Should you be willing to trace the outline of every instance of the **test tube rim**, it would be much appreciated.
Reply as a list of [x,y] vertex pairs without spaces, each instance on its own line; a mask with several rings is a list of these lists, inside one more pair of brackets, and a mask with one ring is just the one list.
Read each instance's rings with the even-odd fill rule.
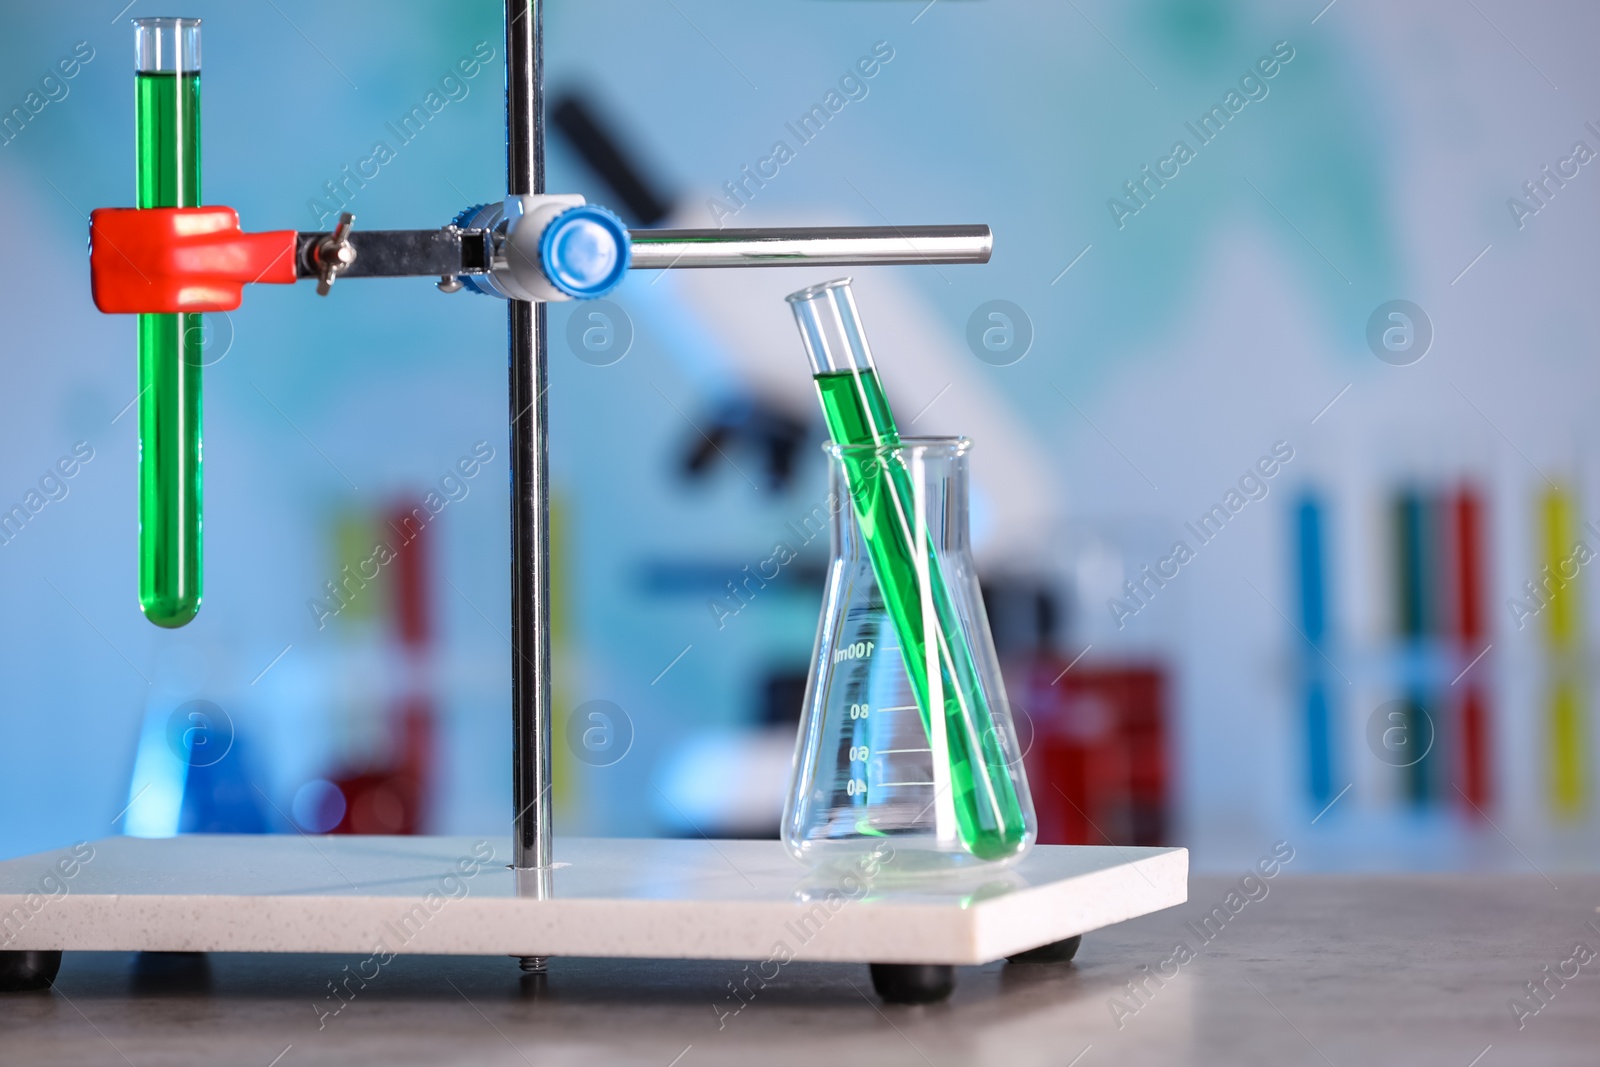
[[787,295],[785,299],[792,304],[804,303],[817,299],[832,290],[851,287],[854,277],[847,276],[810,286]]
[[[201,66],[201,53],[199,35],[202,19],[197,17],[177,16],[145,16],[129,19],[135,30],[135,71],[139,74],[170,74],[199,75]],[[168,31],[178,34],[185,30],[194,30],[191,62],[186,65],[184,59],[187,49],[179,36],[175,42],[173,62],[164,65],[159,49],[152,62],[144,62],[140,52],[141,36],[145,30]]]
[[814,373],[820,375],[848,371],[857,374],[876,371],[871,345],[854,296],[851,277],[847,276],[809,287],[788,295],[785,300],[790,304]]

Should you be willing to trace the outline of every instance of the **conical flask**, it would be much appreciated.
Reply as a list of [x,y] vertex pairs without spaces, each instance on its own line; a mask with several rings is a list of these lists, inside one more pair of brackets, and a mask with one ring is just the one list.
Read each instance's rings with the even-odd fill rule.
[[[887,874],[915,874],[1011,862],[1025,854],[1035,840],[1036,824],[1018,743],[976,577],[968,534],[968,440],[959,438],[896,438],[892,444],[826,445],[830,463],[831,558],[782,831],[786,847],[800,862],[819,867],[848,867],[869,852]],[[872,540],[883,537],[885,509],[892,511],[899,541],[888,549]]]

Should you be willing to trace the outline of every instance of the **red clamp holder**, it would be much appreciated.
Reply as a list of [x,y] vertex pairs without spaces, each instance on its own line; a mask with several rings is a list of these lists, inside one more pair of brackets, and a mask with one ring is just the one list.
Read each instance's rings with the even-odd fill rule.
[[93,300],[100,311],[108,313],[164,313],[232,311],[240,306],[244,283],[293,284],[297,279],[297,232],[290,230],[243,234],[236,211],[223,205],[191,208],[102,208],[91,212],[90,249]]

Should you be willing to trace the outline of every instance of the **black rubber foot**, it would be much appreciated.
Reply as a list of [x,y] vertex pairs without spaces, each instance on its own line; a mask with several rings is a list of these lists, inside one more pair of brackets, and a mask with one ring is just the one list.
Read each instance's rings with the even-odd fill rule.
[[0,951],[0,992],[15,992],[47,989],[51,986],[60,968],[63,954],[59,951]]
[[918,1004],[935,1002],[950,997],[955,985],[955,968],[949,965],[919,964],[874,964],[869,965],[875,990],[885,1002],[900,1004]]
[[1077,953],[1082,940],[1082,934],[1007,957],[1010,963],[1032,964],[1065,963],[1073,960]]

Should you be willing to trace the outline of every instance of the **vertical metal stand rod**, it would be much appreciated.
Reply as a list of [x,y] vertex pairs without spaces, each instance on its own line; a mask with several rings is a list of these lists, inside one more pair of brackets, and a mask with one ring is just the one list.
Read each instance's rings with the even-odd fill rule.
[[[548,378],[545,306],[512,300],[509,310],[510,354],[512,604],[513,800],[514,805],[513,866],[520,869],[549,868],[552,862],[549,558],[549,505],[546,390]],[[511,195],[544,193],[542,0],[506,0],[506,36],[507,189]]]

